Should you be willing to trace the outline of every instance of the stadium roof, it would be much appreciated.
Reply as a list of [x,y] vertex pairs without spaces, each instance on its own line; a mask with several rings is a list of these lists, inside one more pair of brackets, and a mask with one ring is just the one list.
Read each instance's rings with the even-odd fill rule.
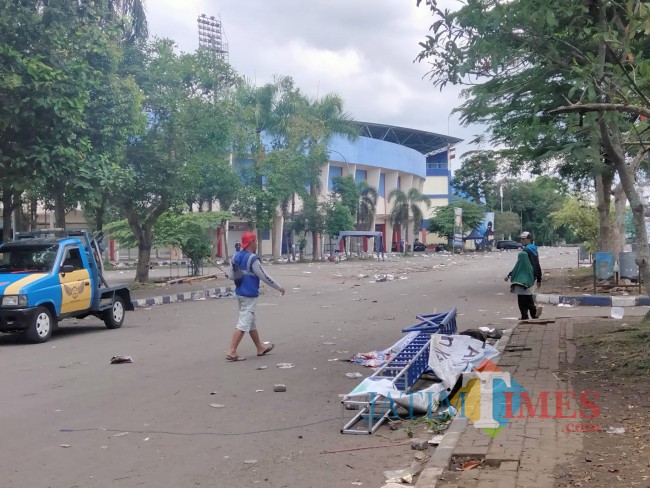
[[462,139],[424,131],[395,126],[363,122],[356,122],[359,126],[361,130],[361,136],[392,142],[407,147],[411,148],[425,155],[436,152],[449,146],[459,143]]

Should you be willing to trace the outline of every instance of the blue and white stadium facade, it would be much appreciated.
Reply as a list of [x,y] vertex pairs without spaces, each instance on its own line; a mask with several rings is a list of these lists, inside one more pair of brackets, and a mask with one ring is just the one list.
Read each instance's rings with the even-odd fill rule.
[[[461,139],[424,131],[388,125],[359,122],[361,136],[351,143],[347,138],[336,136],[330,141],[329,148],[330,161],[322,168],[319,199],[326,200],[332,188],[332,180],[338,176],[353,176],[356,182],[364,180],[377,190],[379,196],[376,208],[374,230],[382,232],[386,250],[390,251],[393,243],[397,244],[406,238],[406,229],[393,227],[390,221],[392,202],[388,202],[388,196],[393,189],[398,188],[405,192],[414,187],[431,199],[432,207],[446,206],[449,201],[451,177],[449,162],[449,152]],[[282,241],[282,217],[278,214],[274,227],[276,245],[272,247],[270,232],[266,233],[262,245],[264,254],[270,254],[272,249],[276,258],[286,250],[285,246],[276,244]],[[229,250],[234,249],[234,245],[248,228],[245,222],[235,220],[230,224],[227,238]],[[414,229],[411,221],[408,233],[410,244],[416,238],[427,243],[426,219],[421,229]],[[329,236],[322,236],[321,249],[328,253]],[[363,251],[373,250],[372,243],[362,242]],[[432,213],[423,208],[425,219]],[[309,243],[307,253],[311,252],[311,239],[307,238]],[[221,246],[217,245],[217,255],[222,254]]]

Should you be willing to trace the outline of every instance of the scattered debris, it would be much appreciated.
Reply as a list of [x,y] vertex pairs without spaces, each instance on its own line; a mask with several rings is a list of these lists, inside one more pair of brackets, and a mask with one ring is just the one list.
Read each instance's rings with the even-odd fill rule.
[[381,351],[373,351],[366,353],[358,353],[349,359],[350,361],[363,366],[376,368],[384,365],[389,358],[387,354]]
[[328,341],[326,342],[321,343],[324,345],[334,345],[337,343]]
[[268,368],[268,366],[260,366],[256,367],[256,370],[264,370]]
[[65,448],[69,448],[72,446],[69,444],[61,444],[60,447]]
[[623,307],[611,307],[610,314],[611,318],[619,320],[622,319],[624,316],[625,311]]
[[429,445],[427,440],[423,439],[416,438],[411,440],[411,449],[421,451],[428,449]]
[[215,403],[210,403],[209,406],[213,408],[225,408],[225,405],[223,405]]
[[623,427],[609,427],[606,431],[606,433],[611,434],[624,434],[625,432],[625,428]]
[[256,392],[264,392],[264,390],[262,389],[257,389]]
[[110,364],[116,364],[133,363],[133,360],[131,356],[113,356],[110,361]]
[[361,378],[362,376],[362,374],[357,372],[352,372],[354,373],[346,373],[345,375],[349,378],[354,379]]
[[485,333],[486,337],[492,339],[500,339],[503,335],[502,331],[496,328],[483,327],[479,327],[479,330]]
[[247,460],[244,460],[243,463],[246,464],[252,465],[257,463],[257,460],[255,459],[251,459]]
[[418,461],[414,461],[410,467],[402,470],[388,471],[383,472],[384,476],[386,479],[386,483],[405,483],[409,484],[413,483],[414,477],[418,475],[422,470],[424,468],[424,464]]
[[394,275],[390,274],[383,274],[379,275],[376,275],[374,276],[375,280],[375,282],[381,282],[392,281],[395,279]]
[[286,385],[282,384],[278,384],[274,385],[274,392],[286,392],[287,390],[287,389]]
[[289,369],[294,367],[296,366],[292,363],[279,363],[275,365],[280,369]]
[[481,460],[471,459],[466,462],[462,465],[462,469],[463,471],[467,471],[478,467],[481,465]]
[[442,441],[444,437],[444,435],[434,435],[428,442],[428,443],[435,446],[439,445]]
[[129,434],[129,432],[120,432],[122,433],[115,434],[111,437],[118,437],[125,436]]

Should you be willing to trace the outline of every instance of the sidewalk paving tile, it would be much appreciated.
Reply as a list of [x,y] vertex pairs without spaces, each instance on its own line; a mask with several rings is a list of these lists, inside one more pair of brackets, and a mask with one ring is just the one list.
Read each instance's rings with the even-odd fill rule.
[[[435,485],[439,488],[451,488],[463,486],[474,486],[480,488],[505,488],[509,487],[552,488],[555,482],[553,472],[556,466],[565,462],[580,448],[582,440],[577,436],[569,436],[561,431],[564,425],[572,419],[537,418],[547,413],[550,418],[556,416],[555,392],[571,391],[570,381],[560,378],[562,366],[573,352],[566,340],[573,337],[570,319],[563,319],[545,324],[520,324],[513,330],[510,341],[501,356],[499,366],[506,371],[529,393],[530,406],[523,406],[519,416],[504,426],[494,440],[468,423],[454,451],[454,455],[481,455],[484,451],[484,459],[492,468],[482,468],[478,474],[469,472],[445,472]],[[544,412],[538,398],[545,393],[549,401],[548,411]],[[532,417],[529,410],[533,410]]]

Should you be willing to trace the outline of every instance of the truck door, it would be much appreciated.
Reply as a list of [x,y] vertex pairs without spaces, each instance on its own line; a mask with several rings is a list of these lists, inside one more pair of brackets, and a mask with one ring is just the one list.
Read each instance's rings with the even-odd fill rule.
[[[80,249],[76,246],[67,246],[64,250],[59,271],[59,275],[62,299],[61,302],[61,314],[85,310],[89,309],[92,293],[92,289],[88,269],[84,267],[84,263]],[[70,265],[74,267],[73,271],[64,273],[61,268],[65,265]]]

